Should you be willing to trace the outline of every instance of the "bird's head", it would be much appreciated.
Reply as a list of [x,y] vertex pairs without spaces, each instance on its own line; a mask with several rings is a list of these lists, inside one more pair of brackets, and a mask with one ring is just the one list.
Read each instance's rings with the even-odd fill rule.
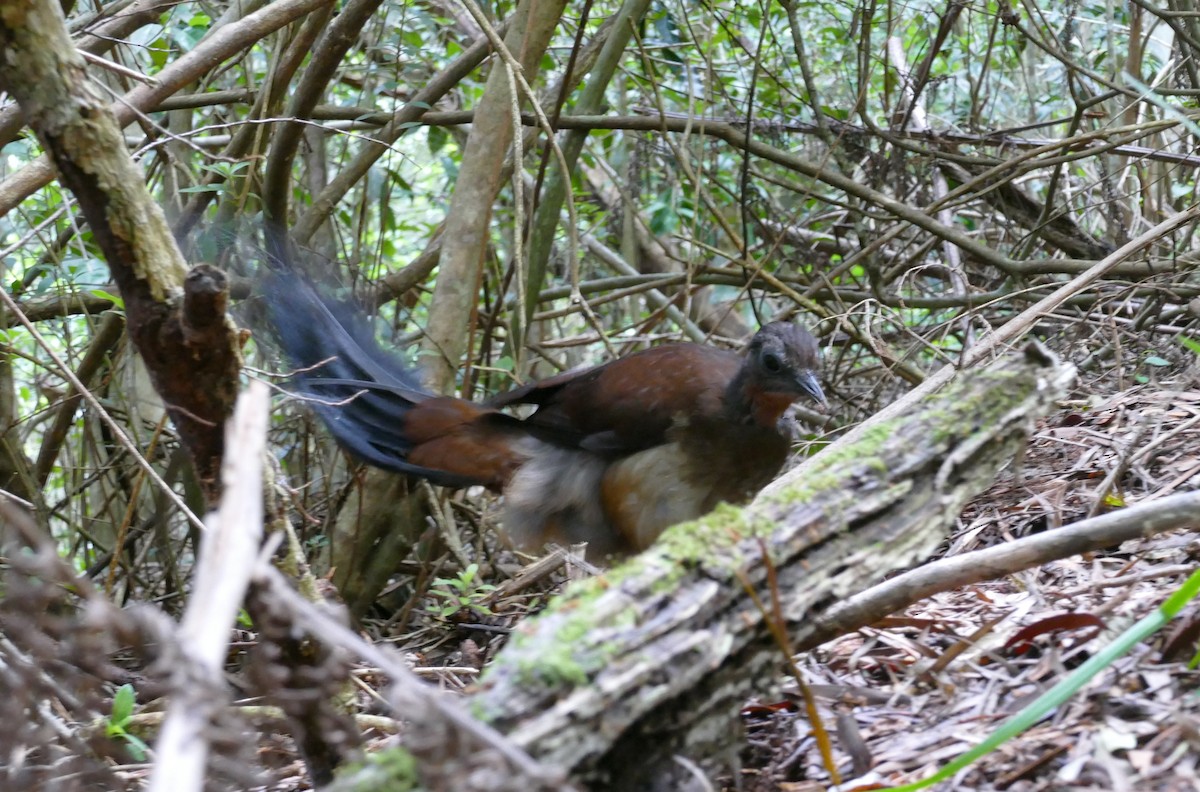
[[755,334],[747,349],[747,362],[749,378],[755,392],[774,396],[791,397],[792,401],[806,396],[823,407],[827,406],[827,401],[819,382],[817,373],[820,365],[820,352],[817,340],[803,327],[789,322],[775,321],[765,325]]

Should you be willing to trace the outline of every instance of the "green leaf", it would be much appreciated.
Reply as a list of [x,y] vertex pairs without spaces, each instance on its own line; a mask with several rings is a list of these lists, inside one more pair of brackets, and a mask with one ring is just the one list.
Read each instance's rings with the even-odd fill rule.
[[113,699],[111,721],[113,725],[123,726],[131,718],[136,700],[135,692],[131,684],[126,683],[117,689]]
[[223,191],[224,186],[219,184],[209,184],[205,185],[199,185],[179,188],[177,192],[186,194],[207,193],[218,193]]
[[147,47],[151,61],[155,67],[161,69],[166,65],[170,52],[170,44],[166,39],[159,37]]
[[1200,591],[1200,569],[1190,575],[1188,579],[1173,593],[1166,600],[1158,609],[1166,619],[1175,618],[1191,600],[1195,598]]
[[117,309],[124,310],[125,306],[123,299],[118,295],[113,294],[104,290],[98,289],[92,289],[91,294],[101,298],[110,300]]
[[126,743],[130,755],[138,762],[145,762],[149,754],[149,746],[140,738],[132,734],[125,733],[120,736]]
[[1170,362],[1156,355],[1150,355],[1143,360],[1148,365],[1158,367],[1170,366]]
[[679,224],[679,218],[672,205],[667,201],[661,201],[651,204],[650,228],[655,235],[661,236],[673,233]]
[[460,574],[460,580],[465,584],[470,584],[473,580],[478,572],[478,563],[470,563]]
[[1181,345],[1200,356],[1200,341],[1183,335],[1179,335],[1176,339]]
[[436,154],[443,149],[449,139],[449,135],[445,129],[440,127],[430,126],[427,132],[427,139],[430,154]]

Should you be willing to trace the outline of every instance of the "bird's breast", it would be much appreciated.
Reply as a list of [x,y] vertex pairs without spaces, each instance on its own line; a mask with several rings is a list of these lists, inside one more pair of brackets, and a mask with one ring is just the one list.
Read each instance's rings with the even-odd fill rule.
[[693,466],[680,442],[670,442],[629,456],[610,464],[601,481],[601,502],[604,513],[617,532],[633,551],[644,550],[670,525],[696,518],[704,513],[709,494],[703,485],[688,474]]
[[789,441],[776,430],[717,421],[710,425],[694,420],[673,430],[670,442],[632,455],[611,464],[604,473],[601,484],[602,503],[605,515],[630,546],[639,551],[646,548],[669,526],[700,517],[722,502],[739,504],[747,502],[778,473],[786,459]]

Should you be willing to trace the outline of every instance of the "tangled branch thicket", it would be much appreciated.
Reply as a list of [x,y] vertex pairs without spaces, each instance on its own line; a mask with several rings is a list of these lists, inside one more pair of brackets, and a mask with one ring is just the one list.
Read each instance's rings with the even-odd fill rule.
[[[981,338],[1107,260],[1105,274],[1036,318],[1029,329],[1079,369],[1078,398],[1194,375],[1200,331],[1200,247],[1189,214],[1167,232],[1149,234],[1197,205],[1200,22],[1187,3],[874,3],[604,2],[520,8],[497,2],[492,36],[546,35],[519,75],[494,53],[488,31],[458,3],[347,2],[337,13],[327,0],[203,4],[138,1],[70,6],[67,24],[89,61],[89,78],[110,96],[130,147],[191,264],[212,263],[231,273],[239,323],[257,328],[255,293],[265,219],[287,228],[315,279],[343,287],[380,315],[378,330],[414,361],[446,366],[463,396],[476,395],[671,338],[738,344],[759,321],[798,314],[823,341],[830,415],[803,415],[807,455],[945,366],[957,366]],[[122,301],[71,196],[55,180],[14,101],[0,106],[0,250],[7,289],[48,342],[41,347],[10,311],[0,372],[0,485],[52,544],[6,551],[0,668],[11,691],[0,757],[24,756],[7,780],[60,776],[61,787],[139,785],[143,775],[122,745],[99,748],[93,723],[110,714],[115,686],[131,681],[144,703],[161,691],[139,649],[148,628],[104,620],[105,640],[71,632],[98,600],[179,614],[189,588],[199,535],[70,384],[50,355],[58,354],[135,441],[158,474],[199,513],[203,498],[183,445],[123,332]],[[452,688],[471,681],[497,643],[455,642],[443,616],[502,634],[558,580],[509,581],[516,561],[494,536],[491,503],[470,493],[453,497],[364,473],[337,451],[302,409],[277,412],[271,436],[308,560],[331,579],[362,625],[458,672],[437,673]],[[293,747],[269,745],[245,766],[286,768]],[[268,344],[259,344],[250,377],[279,368]],[[529,81],[541,111],[510,94],[520,75]],[[462,582],[472,563],[504,596]],[[554,198],[562,162],[573,163],[566,202]],[[438,293],[465,282],[469,306]],[[470,222],[479,244],[456,260]],[[546,142],[545,120],[559,130],[557,151]],[[1112,255],[1141,238],[1135,254]]]

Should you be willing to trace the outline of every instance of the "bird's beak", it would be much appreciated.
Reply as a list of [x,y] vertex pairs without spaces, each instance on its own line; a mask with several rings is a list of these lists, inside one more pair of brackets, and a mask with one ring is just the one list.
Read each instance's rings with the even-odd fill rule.
[[805,370],[798,373],[796,378],[797,384],[801,391],[815,401],[824,408],[828,408],[828,403],[814,371],[810,370]]

